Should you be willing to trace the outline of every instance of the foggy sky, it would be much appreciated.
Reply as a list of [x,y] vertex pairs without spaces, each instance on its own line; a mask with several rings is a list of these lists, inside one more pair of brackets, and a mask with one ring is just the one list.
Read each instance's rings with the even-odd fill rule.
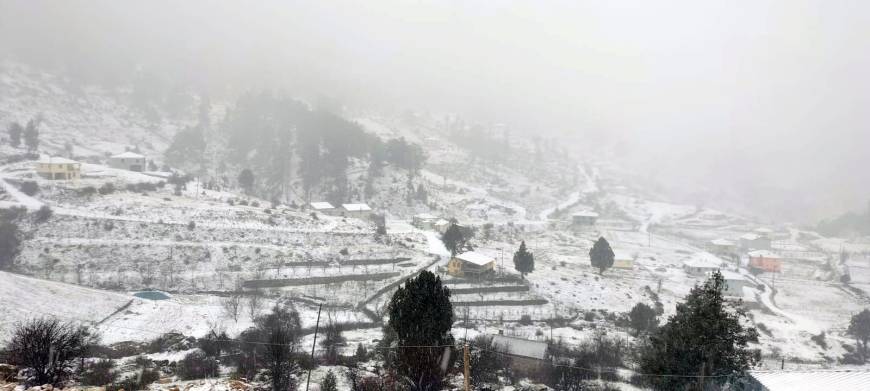
[[626,2],[598,1],[366,1],[16,1],[0,0],[0,54],[43,64],[99,70],[100,74],[123,73],[133,66],[164,73],[192,88],[213,93],[261,88],[284,89],[293,93],[328,96],[355,107],[397,111],[407,109],[458,113],[473,121],[505,123],[516,132],[576,135],[578,156],[599,151],[601,143],[615,149],[619,162],[663,183],[677,194],[712,205],[738,200],[767,216],[808,222],[830,214],[865,207],[870,189],[868,110],[870,106],[870,3],[863,1],[648,1]]

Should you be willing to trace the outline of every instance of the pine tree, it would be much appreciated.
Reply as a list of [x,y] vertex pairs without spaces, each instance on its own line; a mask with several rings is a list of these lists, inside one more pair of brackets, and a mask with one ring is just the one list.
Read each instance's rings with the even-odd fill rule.
[[614,262],[614,253],[606,239],[602,237],[600,237],[593,246],[589,253],[590,257],[591,265],[599,269],[599,274],[603,274],[604,271],[612,266]]
[[238,177],[238,183],[244,190],[248,194],[250,194],[253,188],[254,184],[254,176],[251,170],[246,168],[241,171]]
[[516,270],[520,272],[523,278],[528,274],[534,271],[534,255],[526,249],[526,245],[524,241],[522,241],[518,251],[514,253],[513,259]]
[[10,145],[14,147],[19,147],[21,143],[21,139],[23,131],[23,128],[21,124],[17,122],[13,122],[9,125],[8,130]]
[[23,133],[24,139],[25,144],[29,152],[36,152],[38,148],[39,142],[39,125],[41,121],[38,119],[31,119],[27,124]]
[[760,352],[749,348],[749,344],[758,342],[758,334],[755,328],[743,326],[747,320],[746,311],[739,305],[733,305],[722,298],[726,283],[721,273],[717,271],[705,282],[694,287],[684,302],[677,305],[676,313],[670,317],[667,324],[655,331],[641,351],[640,372],[681,376],[655,377],[649,379],[651,387],[662,390],[683,389],[691,382],[698,382],[699,390],[711,383],[724,382],[731,376],[740,376],[760,360]]
[[336,377],[332,370],[329,370],[322,381],[320,387],[320,391],[337,391],[337,384],[336,386],[337,381]]
[[651,307],[644,303],[637,303],[629,313],[629,319],[631,326],[638,334],[654,330],[657,325],[657,312]]
[[445,354],[451,354],[444,346],[453,344],[453,338],[450,332],[453,321],[453,312],[449,289],[443,286],[440,278],[428,271],[423,271],[416,277],[410,279],[393,294],[389,306],[389,328],[395,332],[397,342],[399,346],[397,359],[395,363],[398,374],[404,377],[418,389],[439,389],[443,375],[440,364]]
[[15,258],[20,252],[20,245],[21,243],[19,227],[17,223],[14,219],[3,216],[0,219],[0,270],[7,270],[11,268]]
[[866,361],[868,357],[868,341],[870,341],[870,310],[864,309],[863,311],[853,316],[850,321],[850,324],[847,330],[847,334],[856,338],[856,342],[858,346],[858,351],[863,361]]
[[462,251],[466,247],[468,240],[459,225],[455,223],[451,223],[450,227],[443,234],[441,239],[447,249],[450,250],[452,256],[454,256]]

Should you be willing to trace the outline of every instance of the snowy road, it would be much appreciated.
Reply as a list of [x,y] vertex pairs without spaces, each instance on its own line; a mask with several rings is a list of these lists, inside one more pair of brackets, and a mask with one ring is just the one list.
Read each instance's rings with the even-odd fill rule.
[[7,193],[14,198],[15,198],[18,203],[23,206],[30,210],[36,210],[40,209],[44,204],[40,201],[36,200],[36,199],[25,194],[18,189],[14,186],[10,184],[2,177],[0,177],[0,184]]

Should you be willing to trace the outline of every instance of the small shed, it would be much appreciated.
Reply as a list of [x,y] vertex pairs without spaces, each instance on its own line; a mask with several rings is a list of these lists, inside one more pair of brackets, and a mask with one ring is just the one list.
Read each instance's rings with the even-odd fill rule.
[[47,157],[41,159],[35,163],[34,167],[38,175],[46,179],[53,180],[77,180],[81,178],[81,163],[73,160],[60,157]]
[[616,269],[629,270],[633,270],[635,261],[634,258],[631,254],[624,252],[617,251],[614,255],[614,262],[612,268]]
[[595,224],[599,215],[595,212],[591,211],[580,211],[572,214],[572,225],[577,226],[590,226]]
[[412,225],[420,229],[429,230],[433,229],[435,222],[439,220],[438,217],[431,214],[425,213],[421,213],[413,216],[412,221]]
[[146,156],[130,151],[128,151],[123,153],[111,156],[109,159],[109,166],[113,168],[137,172],[142,172],[146,170]]
[[494,271],[495,267],[495,258],[471,251],[455,255],[448,263],[448,274],[455,277],[468,277],[479,278]]
[[722,268],[723,264],[722,260],[714,255],[707,252],[699,252],[694,254],[683,262],[683,269],[687,274],[695,276],[704,276]]
[[748,250],[771,250],[771,240],[769,236],[763,235],[756,233],[748,233],[740,236],[740,245],[743,249]]
[[491,346],[493,350],[507,354],[512,357],[511,364],[512,368],[524,375],[528,375],[541,370],[548,357],[548,346],[547,342],[529,340],[521,338],[499,335],[492,336]]
[[451,222],[447,220],[442,218],[433,223],[433,228],[438,232],[442,234],[444,234],[450,226]]
[[777,254],[768,250],[757,250],[748,252],[749,262],[749,266],[752,268],[772,273],[780,272],[782,265],[781,257]]
[[351,203],[347,204],[342,204],[342,211],[345,216],[350,217],[361,218],[361,219],[370,217],[372,213],[372,208],[368,205],[364,203]]
[[323,201],[318,202],[312,202],[309,204],[312,210],[318,213],[326,214],[328,215],[332,215],[336,213],[336,209],[331,203]]

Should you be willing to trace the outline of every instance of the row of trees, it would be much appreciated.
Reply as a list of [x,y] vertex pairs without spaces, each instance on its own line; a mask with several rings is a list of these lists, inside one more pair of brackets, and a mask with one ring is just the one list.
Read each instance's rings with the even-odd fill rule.
[[7,129],[7,132],[10,145],[17,148],[22,145],[22,139],[28,152],[32,153],[37,151],[39,144],[39,128],[42,121],[42,117],[31,118],[24,126],[18,122],[14,122],[10,123]]

